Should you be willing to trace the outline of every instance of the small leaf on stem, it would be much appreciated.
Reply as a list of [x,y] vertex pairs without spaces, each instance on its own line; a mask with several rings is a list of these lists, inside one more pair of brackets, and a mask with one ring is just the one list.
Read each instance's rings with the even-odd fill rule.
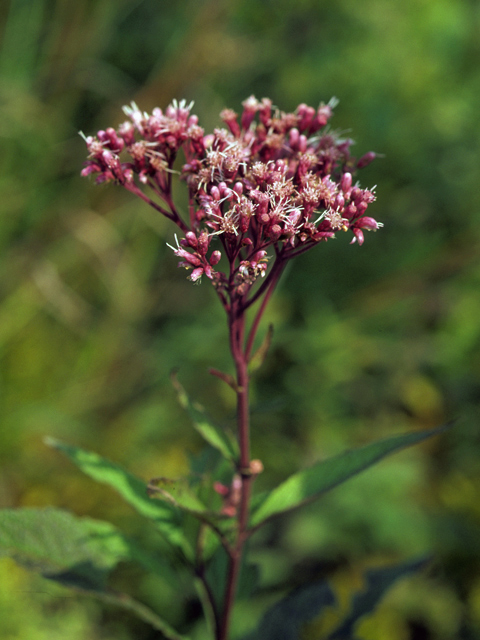
[[195,428],[205,440],[219,451],[226,459],[235,463],[238,458],[238,446],[234,438],[222,428],[214,424],[206,415],[202,408],[191,401],[186,392],[174,374],[171,375],[172,382],[177,392],[178,398],[181,405],[189,414],[192,419]]
[[223,381],[229,386],[236,392],[238,388],[235,378],[231,375],[213,368],[209,368],[209,373],[214,376],[217,377]]

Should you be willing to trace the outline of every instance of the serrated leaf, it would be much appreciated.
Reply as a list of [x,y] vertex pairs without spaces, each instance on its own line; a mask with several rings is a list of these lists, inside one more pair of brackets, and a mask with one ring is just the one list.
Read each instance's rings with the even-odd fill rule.
[[0,510],[0,554],[10,556],[25,567],[38,572],[45,577],[55,580],[69,586],[75,586],[89,590],[105,590],[107,575],[120,561],[131,560],[136,555],[131,542],[125,537],[111,524],[86,518],[79,518],[63,510],[51,508],[42,509],[25,508]]
[[166,540],[175,547],[181,549],[188,559],[192,559],[194,555],[192,546],[184,534],[182,526],[182,514],[171,502],[155,500],[148,496],[146,483],[123,468],[97,454],[61,442],[51,438],[46,438],[44,442],[65,454],[87,475],[97,481],[108,485],[114,489],[141,515],[153,521],[156,527]]
[[242,640],[291,640],[300,640],[302,626],[307,622],[320,615],[323,609],[335,605],[336,599],[330,587],[326,581],[321,581],[297,589],[280,600],[264,614],[256,630]]
[[215,424],[205,413],[199,405],[192,402],[185,390],[175,377],[172,375],[172,381],[177,393],[178,398],[181,405],[189,414],[197,431],[210,445],[214,447],[228,460],[235,462],[238,458],[238,446],[234,438],[223,429]]
[[[55,581],[80,593],[93,596],[103,601],[129,610],[161,632],[170,640],[188,640],[179,634],[166,622],[152,611],[126,594],[115,592],[107,587],[107,578],[112,569],[121,561],[138,560],[147,563],[147,554],[116,529],[112,524],[87,518],[80,518],[64,510],[51,508],[0,509],[0,555],[7,555],[26,568],[37,572],[45,578]],[[150,568],[155,568],[155,560]]]
[[385,594],[395,582],[399,579],[416,572],[425,567],[429,560],[428,558],[421,558],[398,565],[381,568],[367,571],[365,575],[365,588],[354,596],[352,604],[351,610],[341,623],[328,636],[326,640],[347,640],[354,637],[354,628],[362,617],[371,613],[377,606]]
[[357,449],[348,451],[318,463],[311,467],[294,474],[272,491],[268,495],[252,514],[251,523],[252,528],[259,526],[268,519],[291,510],[319,498],[323,494],[374,464],[389,454],[427,439],[444,431],[452,425],[446,425],[430,430],[404,434],[372,443]]

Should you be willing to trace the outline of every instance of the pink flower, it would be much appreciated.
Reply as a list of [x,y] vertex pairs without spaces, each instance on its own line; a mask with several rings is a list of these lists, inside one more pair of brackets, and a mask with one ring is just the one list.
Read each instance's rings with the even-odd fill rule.
[[[123,109],[129,119],[118,127],[98,131],[97,136],[84,137],[89,156],[82,176],[95,175],[97,182],[115,181],[141,197],[180,227],[183,237],[172,250],[180,260],[179,265],[189,270],[189,279],[198,283],[203,275],[210,279],[221,296],[245,296],[258,278],[267,277],[269,270],[267,252],[283,262],[342,232],[353,233],[352,243],[364,244],[364,230],[377,230],[383,225],[365,213],[375,198],[374,190],[362,189],[354,180],[354,172],[377,157],[372,151],[357,160],[351,155],[352,139],[340,139],[334,131],[324,129],[332,117],[336,99],[315,108],[301,103],[294,113],[286,113],[273,108],[271,100],[264,98],[260,101],[251,96],[244,101],[240,117],[230,108],[220,113],[225,126],[205,135],[192,111],[193,104],[173,101],[164,111],[157,108],[150,114],[141,111],[134,103]],[[175,207],[171,188],[172,178],[178,167],[177,157],[180,150],[185,156],[180,178],[186,182],[189,201],[188,222]],[[223,255],[227,272],[215,271]],[[219,248],[210,248],[214,240]]]

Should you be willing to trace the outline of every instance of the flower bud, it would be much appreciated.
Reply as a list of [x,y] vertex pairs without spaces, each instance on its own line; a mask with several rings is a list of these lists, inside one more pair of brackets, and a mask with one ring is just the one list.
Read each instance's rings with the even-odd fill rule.
[[268,237],[273,241],[276,242],[282,233],[282,229],[280,225],[276,224],[275,224],[269,229],[268,233]]
[[368,203],[364,201],[362,201],[357,204],[357,209],[358,215],[362,215],[365,212],[368,207]]
[[198,267],[193,270],[189,277],[189,278],[192,282],[196,282],[200,279],[204,272],[204,268],[202,267]]
[[356,223],[362,228],[364,228],[368,230],[372,230],[376,231],[378,229],[382,226],[383,226],[382,223],[378,223],[375,219],[371,217],[366,216],[362,218]]
[[233,189],[238,195],[242,195],[243,191],[243,183],[241,182],[236,182],[233,188]]
[[267,98],[263,98],[258,109],[259,113],[259,118],[263,125],[267,128],[270,126],[271,120],[271,115],[272,101]]
[[376,156],[375,152],[368,152],[362,156],[358,161],[357,163],[357,167],[358,169],[363,168],[370,164],[376,157]]
[[104,150],[102,154],[102,159],[109,168],[112,168],[118,165],[118,159],[116,155],[110,151],[106,150]]
[[86,167],[81,171],[81,175],[82,177],[86,177],[92,173],[96,173],[101,171],[101,167],[98,165],[94,163],[90,163],[86,165]]
[[126,121],[119,126],[118,130],[119,134],[123,139],[126,145],[128,146],[132,145],[135,141],[135,128],[132,122]]
[[333,208],[335,211],[339,211],[343,209],[345,204],[345,200],[344,196],[340,193],[335,197]]
[[250,197],[253,201],[257,203],[257,216],[267,212],[269,201],[268,195],[265,193],[255,189],[255,190],[250,191]]
[[294,128],[290,130],[289,135],[289,144],[292,149],[295,149],[298,143],[299,136],[300,136],[299,132],[297,128]]
[[193,248],[197,248],[198,244],[198,242],[195,233],[191,231],[189,231],[185,234],[185,238],[189,246]]
[[211,266],[208,264],[207,263],[204,267],[204,272],[207,277],[212,280],[213,278],[214,273],[215,273]]
[[244,130],[248,129],[254,118],[259,106],[258,102],[253,95],[241,103],[244,108],[241,118],[241,125]]
[[344,218],[351,219],[357,216],[358,215],[357,208],[354,203],[350,203],[344,210],[343,214]]
[[123,148],[125,143],[124,143],[123,139],[118,136],[114,128],[110,127],[105,131],[110,148],[118,154]]
[[266,250],[258,250],[251,258],[251,262],[253,263],[257,263],[263,259],[266,256],[267,252]]
[[297,114],[299,118],[299,122],[298,127],[300,131],[303,131],[309,129],[315,116],[315,109],[305,104],[301,104],[297,109]]
[[258,213],[256,217],[260,224],[267,225],[270,221],[270,217],[268,213]]
[[221,197],[220,191],[217,186],[215,186],[215,185],[211,187],[210,192],[211,195],[214,200],[218,201],[222,198]]
[[350,196],[351,200],[355,202],[356,204],[362,200],[362,195],[363,195],[362,191],[359,187],[355,186],[352,190]]
[[354,232],[354,237],[350,243],[350,244],[354,244],[357,241],[360,247],[364,242],[364,235],[360,228],[355,228],[351,230]]
[[237,113],[231,109],[224,109],[220,114],[221,119],[223,120],[230,130],[235,137],[239,137],[241,132],[240,126],[237,121],[238,117]]
[[204,147],[207,148],[211,147],[215,139],[215,138],[214,134],[208,134],[204,136],[203,141]]
[[240,215],[239,228],[240,233],[244,234],[248,231],[250,224],[250,215],[246,214],[243,211]]
[[215,266],[220,260],[222,256],[221,252],[218,250],[216,250],[212,252],[209,262],[210,262],[210,265]]
[[201,266],[202,262],[198,256],[191,253],[183,249],[177,248],[174,253],[179,257],[183,258],[188,264],[196,267]]
[[316,121],[316,127],[320,128],[325,126],[332,115],[332,108],[328,105],[320,105],[317,112]]
[[218,184],[218,187],[222,198],[228,197],[230,194],[230,190],[229,188],[224,181],[223,181]]
[[341,181],[341,188],[344,193],[348,192],[352,185],[352,174],[348,172],[347,172],[343,174]]
[[199,234],[198,241],[198,250],[200,254],[204,256],[207,252],[210,241],[210,239],[207,232],[203,231]]

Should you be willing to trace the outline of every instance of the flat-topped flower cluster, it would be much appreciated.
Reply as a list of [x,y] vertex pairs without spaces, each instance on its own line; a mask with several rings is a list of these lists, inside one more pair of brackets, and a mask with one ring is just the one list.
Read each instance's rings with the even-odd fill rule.
[[[183,234],[173,249],[181,265],[191,271],[189,278],[196,283],[204,275],[212,281],[223,299],[246,298],[257,278],[269,274],[269,258],[277,265],[275,281],[287,260],[332,237],[339,231],[352,231],[352,243],[364,244],[363,230],[375,230],[383,225],[365,214],[369,204],[376,199],[373,190],[363,189],[352,181],[355,172],[373,160],[375,155],[372,151],[357,160],[350,153],[351,139],[343,139],[328,127],[335,101],[313,108],[301,103],[293,114],[274,110],[269,99],[257,100],[252,96],[243,102],[243,111],[240,117],[230,108],[220,113],[225,126],[207,135],[199,125],[197,116],[191,114],[192,104],[173,102],[164,112],[157,107],[150,115],[140,111],[134,103],[124,110],[129,119],[116,129],[110,128],[98,132],[96,137],[85,137],[90,157],[81,175],[97,174],[96,182],[113,181],[129,189],[175,223]],[[188,220],[178,212],[172,198],[172,178],[176,172],[186,182],[189,196]],[[182,149],[184,165],[178,165],[177,156]],[[152,198],[145,193],[147,187],[151,190]]]

